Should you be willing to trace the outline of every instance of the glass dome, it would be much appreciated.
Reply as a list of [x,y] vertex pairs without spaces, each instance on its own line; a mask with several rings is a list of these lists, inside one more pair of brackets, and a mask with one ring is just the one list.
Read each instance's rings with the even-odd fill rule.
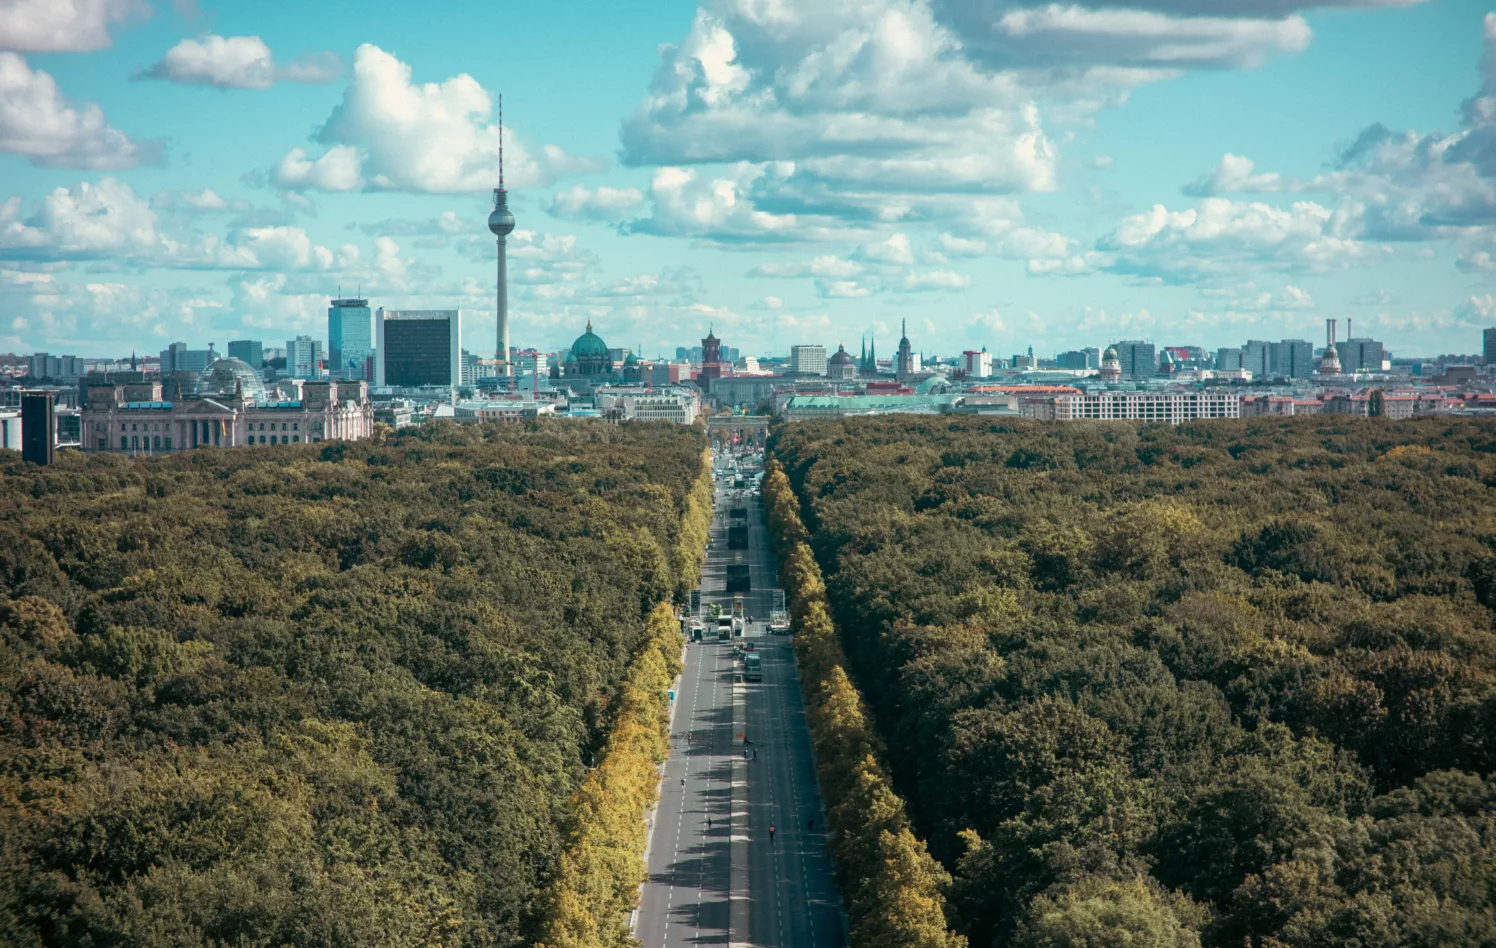
[[224,397],[233,396],[237,387],[241,388],[244,399],[249,402],[262,403],[266,400],[266,390],[258,372],[245,362],[236,358],[221,358],[206,367],[198,377],[195,394],[202,397]]

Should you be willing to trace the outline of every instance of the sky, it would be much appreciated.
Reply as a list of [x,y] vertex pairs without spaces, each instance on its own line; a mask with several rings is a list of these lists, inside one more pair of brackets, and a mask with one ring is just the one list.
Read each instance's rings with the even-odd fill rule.
[[1481,330],[1496,319],[1496,13],[1463,0],[838,0],[386,3],[268,0],[0,0],[0,351],[106,356],[248,339],[325,338],[328,299],[356,293],[391,309],[463,309],[465,348],[493,355],[495,245],[485,226],[497,174],[498,104],[502,93],[506,184],[518,227],[509,240],[511,339],[516,346],[560,349],[591,323],[608,344],[669,357],[711,329],[742,352],[781,356],[801,342],[857,349],[865,336],[891,354],[905,320],[915,348],[928,354],[1054,352],[1134,338],[1213,349],[1254,339],[1306,338],[1322,344],[1328,318],[1405,356],[1479,352]]

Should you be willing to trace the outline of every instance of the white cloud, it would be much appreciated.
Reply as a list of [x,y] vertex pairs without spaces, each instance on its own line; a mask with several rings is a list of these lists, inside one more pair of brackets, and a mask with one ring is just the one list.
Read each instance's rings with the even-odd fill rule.
[[135,144],[123,133],[111,126],[99,106],[91,103],[76,105],[61,95],[52,76],[43,70],[32,70],[20,55],[0,51],[0,151],[28,156],[34,164],[46,167],[82,168],[96,170],[132,168],[157,156],[157,146]]
[[591,190],[579,184],[555,194],[549,209],[551,214],[562,218],[619,221],[644,203],[644,195],[641,190],[634,188],[615,188],[603,186]]
[[769,295],[763,297],[753,304],[753,308],[767,310],[779,310],[783,308],[784,304],[783,300],[777,296]]
[[265,89],[282,80],[310,83],[334,82],[341,72],[341,61],[333,53],[318,53],[298,60],[286,67],[278,67],[269,48],[259,36],[225,36],[210,34],[197,39],[184,39],[168,50],[161,60],[139,74],[139,78],[157,78],[185,85],[200,85],[223,89]]
[[85,52],[107,47],[112,43],[108,27],[135,14],[148,15],[151,8],[141,0],[3,0],[0,4],[0,48],[22,52]]
[[662,49],[662,61],[644,103],[623,124],[624,161],[633,164],[690,164],[709,162],[792,160],[807,179],[862,185],[875,190],[1045,190],[1054,186],[1055,155],[1028,100],[1010,77],[975,68],[962,56],[959,40],[935,20],[927,3],[904,0],[873,0],[831,5],[786,0],[765,4],[723,0],[700,12],[683,42]]
[[226,199],[211,188],[204,188],[199,191],[159,192],[150,199],[152,206],[161,209],[177,210],[196,213],[208,213],[249,210],[250,206],[247,201]]
[[909,237],[902,233],[895,233],[884,241],[862,245],[853,255],[859,259],[875,262],[903,266],[912,265],[914,260]]
[[799,278],[822,277],[841,279],[855,277],[863,271],[863,266],[855,261],[843,259],[833,255],[822,255],[805,262],[772,262],[758,265],[748,271],[747,276],[763,278]]
[[932,270],[932,271],[909,273],[902,282],[903,288],[910,291],[945,290],[950,291],[965,289],[971,285],[971,277],[950,271]]
[[1247,263],[1282,270],[1325,270],[1365,257],[1370,250],[1354,236],[1353,228],[1345,216],[1313,202],[1302,201],[1284,209],[1257,202],[1239,202],[1221,198],[1207,198],[1191,209],[1176,212],[1158,204],[1148,211],[1125,218],[1098,245],[1103,254],[1097,258],[1098,265],[1118,272],[1175,283],[1228,276]]
[[623,226],[630,232],[670,236],[699,237],[723,243],[809,241],[845,238],[850,233],[834,220],[812,215],[759,211],[751,197],[754,189],[793,174],[792,163],[749,164],[742,163],[723,170],[718,177],[708,177],[690,168],[666,167],[655,170],[648,193],[652,203],[651,216],[628,222]]
[[1211,196],[1239,192],[1265,192],[1285,190],[1285,183],[1278,173],[1254,174],[1255,163],[1249,158],[1227,153],[1221,159],[1211,174],[1201,178],[1184,188],[1184,193],[1193,196]]
[[314,160],[308,159],[305,149],[294,148],[277,162],[271,172],[271,179],[279,187],[291,190],[310,189],[326,191],[353,191],[363,186],[362,159],[358,150],[350,146],[335,146]]
[[1307,47],[1313,32],[1299,15],[1274,20],[1229,16],[1175,16],[1150,10],[1098,9],[1053,3],[1046,6],[1006,10],[987,30],[968,20],[975,33],[976,48],[996,62],[1053,65],[1060,62],[1158,68],[1201,67],[1248,67],[1258,65],[1272,52],[1297,53]]
[[979,257],[987,252],[987,242],[978,238],[965,238],[942,232],[937,238],[942,252],[950,256],[963,257]]
[[871,289],[851,280],[817,280],[816,284],[819,295],[825,298],[861,298],[871,295]]
[[[351,80],[340,103],[319,130],[316,141],[329,147],[329,154],[311,160],[303,149],[295,149],[280,161],[271,176],[280,187],[346,190],[357,187],[429,193],[464,193],[492,189],[497,178],[498,126],[489,121],[494,109],[491,95],[470,75],[460,74],[440,83],[413,84],[410,66],[376,46],[364,44],[355,51]],[[505,140],[506,184],[517,187],[550,185],[558,176],[601,171],[606,164],[598,159],[576,157],[551,144],[533,153],[510,131]],[[341,149],[336,173],[321,174],[316,169],[326,158]]]

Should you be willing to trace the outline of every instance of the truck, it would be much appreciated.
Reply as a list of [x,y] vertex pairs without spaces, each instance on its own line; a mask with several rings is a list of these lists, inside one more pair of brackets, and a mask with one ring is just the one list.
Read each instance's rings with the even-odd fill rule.
[[717,623],[717,633],[718,641],[730,641],[733,634],[733,623],[730,617],[725,615],[718,618]]
[[745,605],[742,597],[735,597],[732,604],[732,614],[734,618],[741,619],[745,617]]
[[744,654],[744,676],[746,681],[762,681],[762,657],[757,651],[749,651]]
[[770,634],[779,635],[789,634],[790,630],[789,618],[786,612],[780,610],[771,612],[769,623],[769,630]]
[[695,642],[699,642],[703,641],[704,633],[704,628],[702,624],[699,620],[693,620],[690,627],[690,641]]
[[742,521],[744,526],[746,526],[747,514],[747,510],[746,506],[731,507],[729,513],[730,522]]
[[746,564],[726,565],[726,593],[747,593],[751,591],[750,567]]
[[749,545],[748,540],[748,529],[746,525],[735,525],[728,528],[728,550],[747,550]]

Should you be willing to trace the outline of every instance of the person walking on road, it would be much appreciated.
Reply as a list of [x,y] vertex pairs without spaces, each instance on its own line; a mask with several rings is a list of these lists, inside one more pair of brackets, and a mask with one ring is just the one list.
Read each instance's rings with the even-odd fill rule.
[[769,833],[771,844],[774,842],[775,834],[775,828],[772,824],[769,829]]

